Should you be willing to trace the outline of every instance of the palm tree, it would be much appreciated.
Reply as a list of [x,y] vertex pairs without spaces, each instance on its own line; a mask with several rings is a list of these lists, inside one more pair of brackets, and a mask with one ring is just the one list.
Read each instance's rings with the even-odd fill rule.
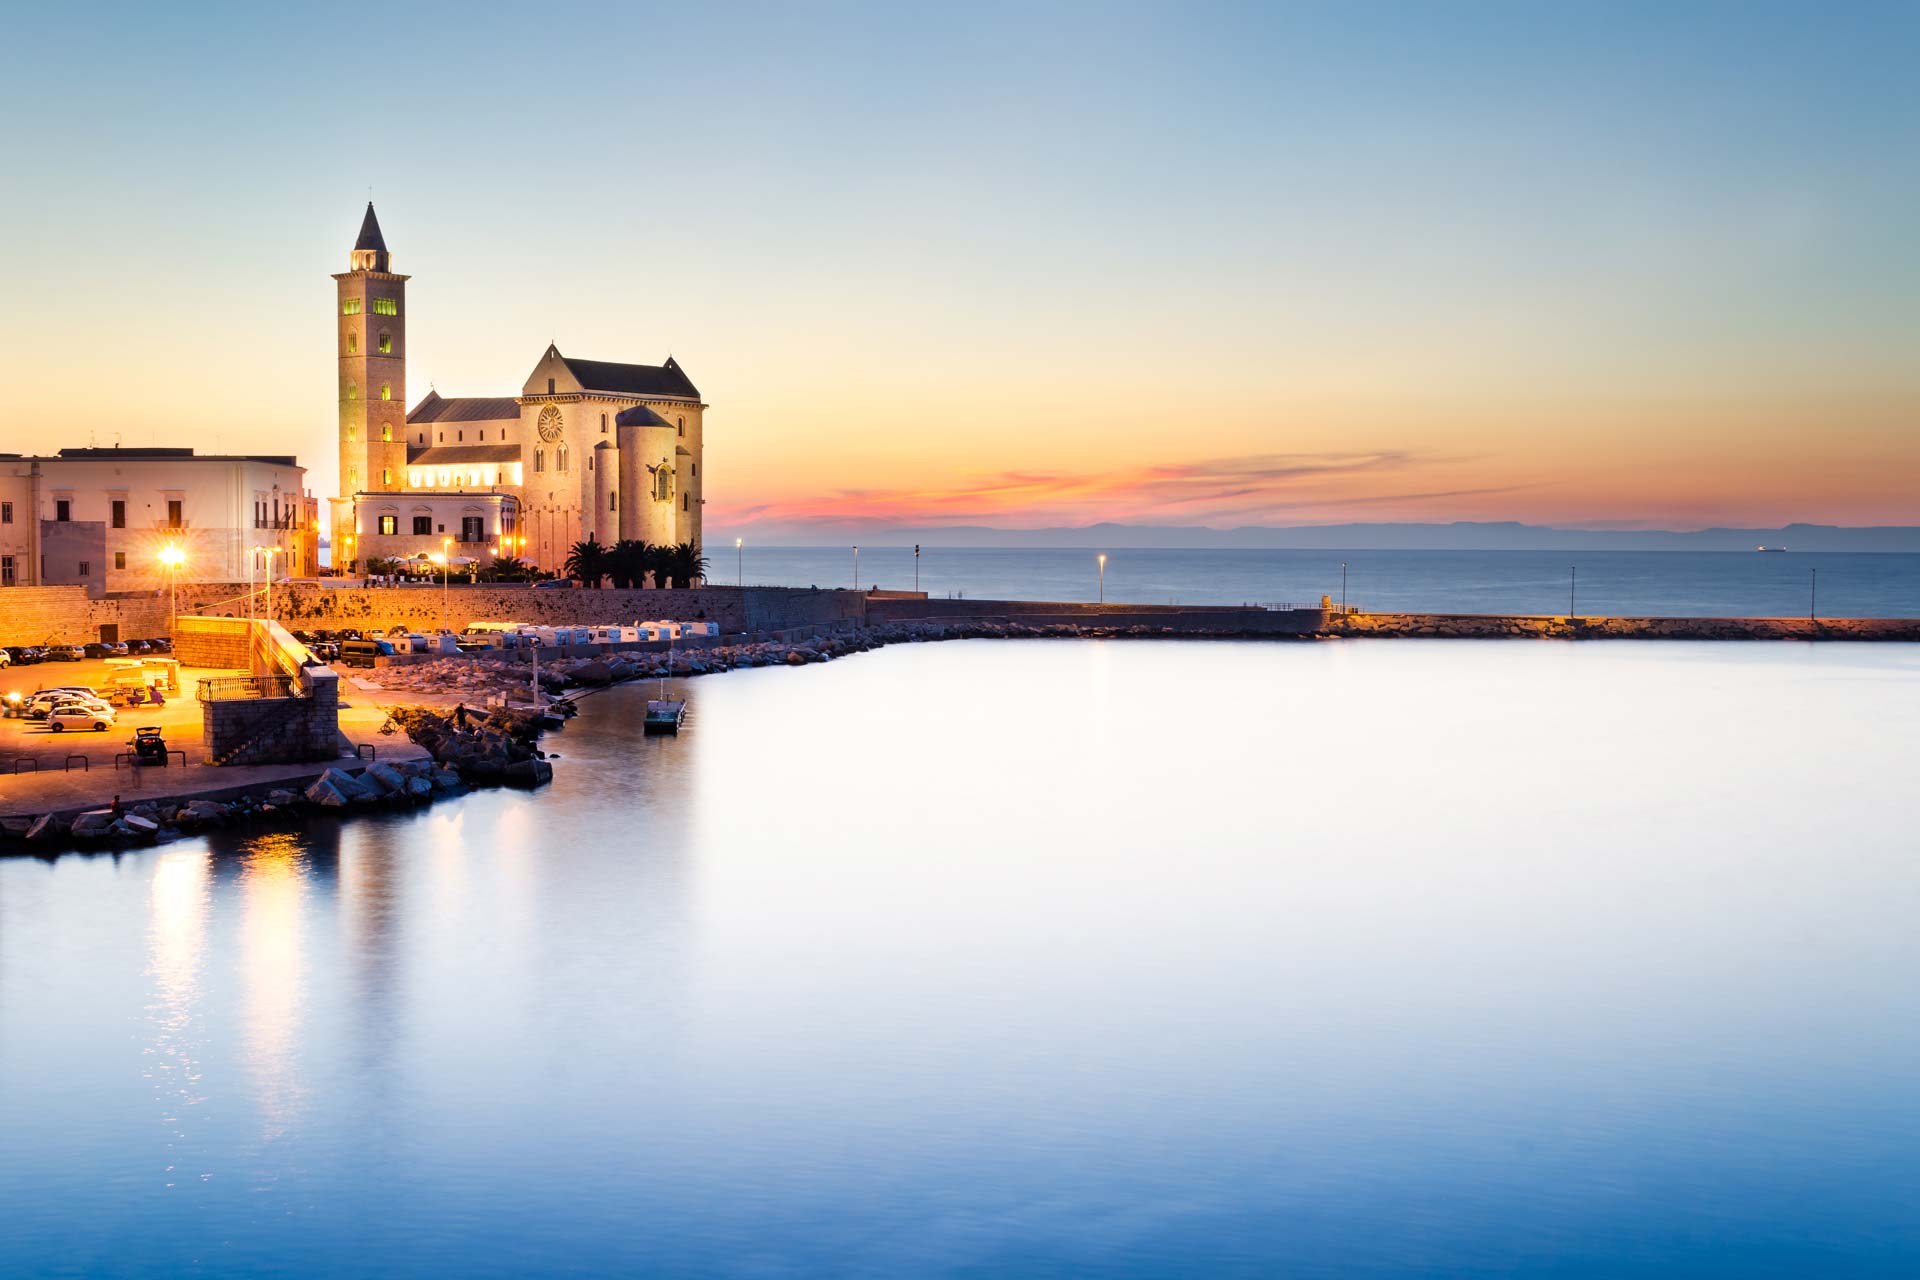
[[606,571],[607,548],[592,537],[574,544],[567,555],[563,567],[567,575],[582,582],[584,586],[598,589],[602,584],[602,579]]
[[643,586],[651,563],[652,549],[645,541],[628,539],[617,542],[608,550],[605,571],[615,588],[628,589]]
[[700,553],[697,544],[689,541],[664,549],[662,570],[667,583],[675,587],[687,588],[693,586],[705,576],[708,566],[708,559]]
[[529,577],[532,571],[531,567],[516,557],[495,557],[485,569],[486,576],[492,581],[524,581]]

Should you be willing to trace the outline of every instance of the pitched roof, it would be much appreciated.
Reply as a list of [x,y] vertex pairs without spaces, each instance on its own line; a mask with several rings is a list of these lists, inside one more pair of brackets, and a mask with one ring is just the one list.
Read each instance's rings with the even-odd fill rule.
[[565,365],[586,391],[624,395],[699,399],[699,393],[671,355],[662,366],[653,366],[597,361],[561,356]]
[[640,405],[623,410],[614,417],[615,424],[619,426],[658,426],[663,427],[669,425],[664,418],[646,406]]
[[408,414],[407,423],[455,423],[479,421],[518,420],[520,413],[518,402],[514,397],[469,397],[445,398],[432,391]]
[[371,201],[369,201],[357,241],[354,246],[355,251],[372,250],[384,253],[388,252]]
[[445,465],[452,466],[463,465],[508,463],[521,461],[520,447],[512,444],[489,445],[474,445],[431,446],[424,449],[409,451],[408,465]]

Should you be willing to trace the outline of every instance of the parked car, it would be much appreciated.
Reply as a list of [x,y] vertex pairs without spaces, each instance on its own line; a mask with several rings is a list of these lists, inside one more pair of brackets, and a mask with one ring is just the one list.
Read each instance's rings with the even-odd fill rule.
[[48,728],[50,732],[77,731],[107,731],[115,722],[115,716],[111,708],[101,707],[96,709],[77,706],[63,706],[48,716]]
[[29,721],[48,721],[52,716],[66,712],[91,713],[111,711],[110,704],[88,699],[74,698],[31,704],[20,714]]
[[59,661],[79,661],[84,659],[88,656],[83,646],[77,645],[60,644],[51,646],[48,651],[50,660]]
[[168,653],[172,651],[173,645],[170,637],[153,637],[147,641],[153,652],[158,653]]
[[113,655],[110,647],[101,642],[90,642],[83,646],[84,657],[95,659],[105,658]]
[[395,644],[384,639],[363,640],[344,641],[341,646],[341,661],[345,666],[370,668],[376,666],[375,659],[379,656],[394,656],[396,652]]
[[123,642],[113,641],[115,642],[103,642],[110,651],[111,656],[124,657],[128,652],[127,645]]
[[12,657],[10,652],[4,648],[0,648],[0,670],[12,665]]
[[48,660],[48,655],[45,648],[38,646],[26,646],[20,652],[25,662],[32,664],[40,663]]
[[127,642],[128,656],[143,656],[153,653],[151,642],[141,639],[135,639]]
[[28,719],[42,719],[57,710],[70,706],[105,709],[110,708],[107,700],[91,693],[61,690],[36,692],[25,704],[24,713]]

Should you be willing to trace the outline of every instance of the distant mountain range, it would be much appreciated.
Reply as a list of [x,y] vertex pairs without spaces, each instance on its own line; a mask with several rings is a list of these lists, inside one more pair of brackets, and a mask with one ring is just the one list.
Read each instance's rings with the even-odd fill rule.
[[1452,523],[1362,523],[1291,527],[1245,526],[1231,529],[1103,523],[1086,526],[1015,530],[978,526],[940,526],[915,529],[817,528],[781,533],[770,530],[716,530],[708,546],[721,548],[738,533],[761,545],[820,546],[843,540],[877,546],[922,545],[947,547],[1344,549],[1357,550],[1552,550],[1751,551],[1763,545],[1795,551],[1920,553],[1920,526],[1852,527],[1796,523],[1777,528],[1712,528],[1694,531],[1564,529],[1513,522],[1456,522]]

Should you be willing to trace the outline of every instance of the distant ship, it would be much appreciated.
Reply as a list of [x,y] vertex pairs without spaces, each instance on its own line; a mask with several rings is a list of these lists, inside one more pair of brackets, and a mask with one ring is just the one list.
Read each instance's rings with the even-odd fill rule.
[[1757,552],[1764,553],[1783,553],[1788,550],[1784,546],[1772,547],[1763,545],[1756,548]]

